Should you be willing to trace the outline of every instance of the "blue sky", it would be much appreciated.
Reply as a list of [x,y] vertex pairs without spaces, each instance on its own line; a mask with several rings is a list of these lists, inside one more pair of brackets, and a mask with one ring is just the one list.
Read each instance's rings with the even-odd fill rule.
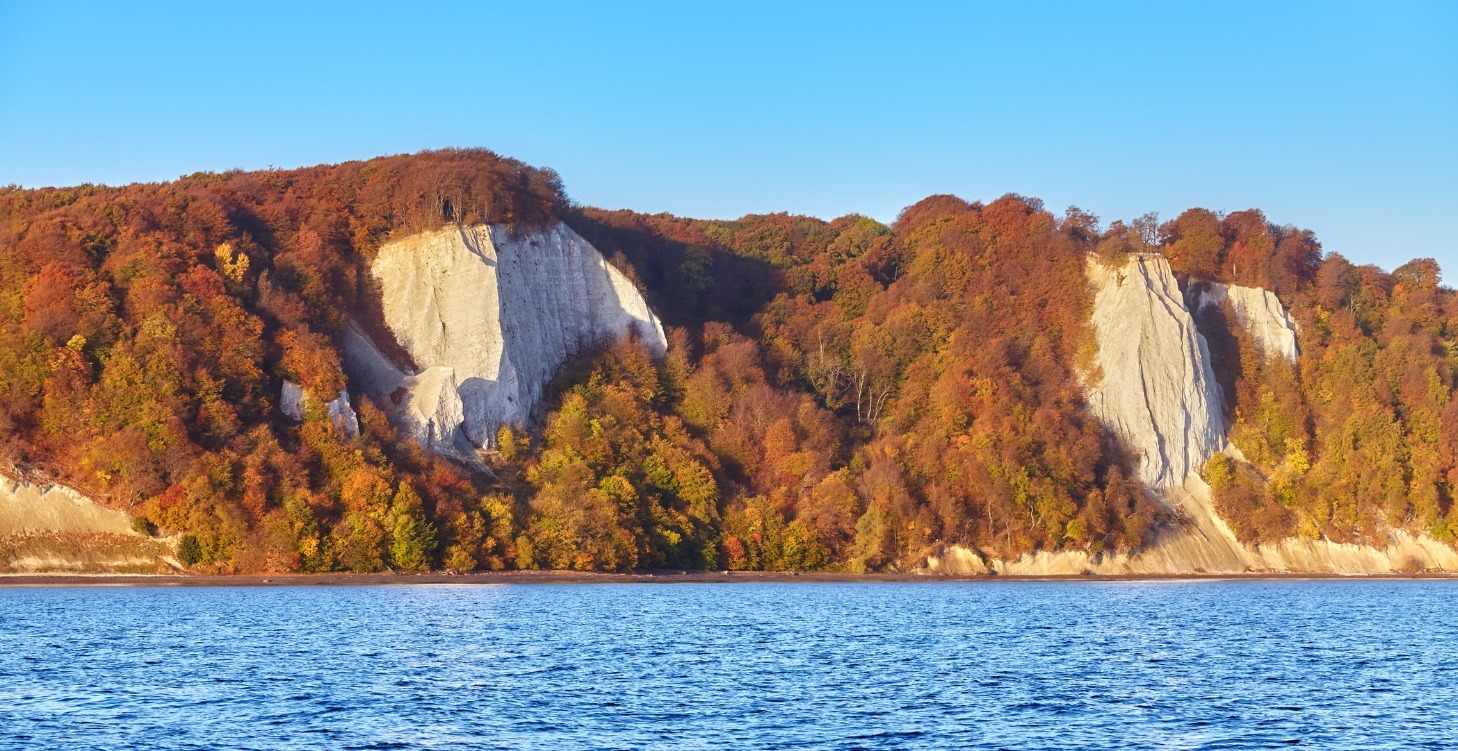
[[1193,205],[1228,211],[1259,207],[1274,221],[1313,228],[1328,250],[1389,268],[1415,257],[1434,257],[1458,279],[1458,234],[1447,223],[1458,214],[1458,2],[1283,3],[875,3],[473,3],[345,4],[187,3],[123,7],[0,0],[0,182],[30,186],[163,180],[200,170],[299,166],[448,146],[480,146],[560,171],[572,198],[584,204],[714,218],[783,210],[826,217],[855,212],[890,221],[902,207],[934,192],[987,201],[1009,191],[1043,198],[1051,209],[1077,204],[1109,221],[1158,210],[1166,219]]

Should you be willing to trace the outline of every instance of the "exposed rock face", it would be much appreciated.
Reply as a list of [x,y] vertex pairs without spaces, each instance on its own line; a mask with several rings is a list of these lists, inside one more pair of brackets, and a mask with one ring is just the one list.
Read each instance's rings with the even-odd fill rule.
[[1120,268],[1111,269],[1090,258],[1088,276],[1097,289],[1092,321],[1098,348],[1097,364],[1100,372],[1089,380],[1088,399],[1091,410],[1106,426],[1123,438],[1136,454],[1137,477],[1154,489],[1179,485],[1224,445],[1224,423],[1208,346],[1189,313],[1166,258],[1151,254],[1132,257]]
[[286,379],[282,384],[280,396],[280,412],[294,421],[302,421],[304,417],[306,398],[305,392],[300,385]]
[[0,535],[56,531],[133,534],[130,517],[123,512],[106,508],[70,488],[57,485],[36,485],[0,477]]
[[422,370],[412,375],[388,360],[360,330],[345,336],[345,364],[354,385],[390,399],[395,416],[424,446],[448,455],[464,457],[492,441],[499,425],[526,422],[541,402],[544,389],[563,362],[587,346],[635,333],[657,357],[667,350],[662,327],[632,283],[571,229],[559,224],[547,231],[518,235],[497,226],[451,227],[384,245],[370,270],[380,286],[386,325]]
[[1298,356],[1297,337],[1297,326],[1275,294],[1262,288],[1210,283],[1202,290],[1195,303],[1198,307],[1219,306],[1228,299],[1237,321],[1251,333],[1263,356],[1269,358],[1283,358],[1294,363]]
[[[1094,413],[1138,453],[1138,474],[1182,519],[1161,529],[1140,549],[1126,553],[1093,554],[1083,551],[1039,551],[1006,561],[955,545],[927,562],[932,573],[1025,575],[1236,574],[1249,572],[1359,574],[1458,570],[1458,550],[1430,537],[1393,530],[1382,548],[1294,538],[1267,544],[1243,545],[1213,510],[1209,488],[1197,473],[1207,459],[1226,444],[1219,400],[1206,342],[1197,330],[1165,258],[1152,255],[1131,258],[1122,268],[1108,269],[1091,259],[1087,272],[1097,290],[1093,318],[1101,377],[1090,379],[1089,402]],[[1195,306],[1219,305],[1228,298],[1237,319],[1251,330],[1266,356],[1296,358],[1295,326],[1274,294],[1258,288],[1211,285],[1191,296]]]
[[461,394],[461,385],[453,369],[442,366],[435,366],[403,379],[401,385],[404,391],[398,413],[400,421],[421,444],[442,454],[468,459],[474,448],[464,431],[465,409]]
[[0,477],[0,572],[76,571],[81,572],[101,572],[124,571],[148,572],[177,569],[180,565],[172,556],[172,548],[167,541],[150,538],[133,530],[130,516],[123,512],[106,508],[72,489],[57,485],[38,485]]
[[[359,433],[358,419],[350,403],[347,389],[342,389],[339,395],[326,405],[331,420],[339,430],[341,435],[351,438],[357,437]],[[285,380],[281,388],[280,409],[287,416],[296,421],[302,421],[310,397],[298,384]]]

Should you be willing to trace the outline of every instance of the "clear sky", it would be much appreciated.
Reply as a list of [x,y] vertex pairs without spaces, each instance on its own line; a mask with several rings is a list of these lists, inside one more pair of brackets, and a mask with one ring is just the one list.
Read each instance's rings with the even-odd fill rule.
[[448,146],[480,146],[561,172],[571,197],[583,204],[714,218],[783,210],[829,218],[857,211],[889,222],[906,205],[935,192],[988,201],[1010,191],[1043,198],[1055,211],[1074,203],[1110,221],[1154,210],[1169,219],[1185,208],[1263,209],[1273,221],[1313,228],[1328,250],[1389,268],[1415,257],[1432,256],[1458,278],[1458,100],[1458,2],[1050,3],[804,3],[412,2],[399,5],[193,2],[168,5],[0,0],[0,182],[34,186],[162,180],[201,170],[300,166]]

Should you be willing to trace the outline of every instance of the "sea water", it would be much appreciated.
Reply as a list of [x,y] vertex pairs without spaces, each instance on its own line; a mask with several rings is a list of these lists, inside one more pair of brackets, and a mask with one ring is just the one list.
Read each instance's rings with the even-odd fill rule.
[[1458,748],[1458,581],[982,582],[978,583],[607,584],[300,587],[0,587],[0,747],[32,749],[967,749],[1273,748],[1291,745],[1327,749]]

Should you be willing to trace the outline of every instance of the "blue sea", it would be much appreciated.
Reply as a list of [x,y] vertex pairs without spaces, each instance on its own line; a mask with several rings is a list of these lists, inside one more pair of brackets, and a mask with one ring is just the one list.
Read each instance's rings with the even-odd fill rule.
[[0,747],[22,749],[1204,749],[1303,747],[1325,749],[1458,749],[1458,581],[1368,581],[1305,581],[435,585],[332,587],[0,587]]

